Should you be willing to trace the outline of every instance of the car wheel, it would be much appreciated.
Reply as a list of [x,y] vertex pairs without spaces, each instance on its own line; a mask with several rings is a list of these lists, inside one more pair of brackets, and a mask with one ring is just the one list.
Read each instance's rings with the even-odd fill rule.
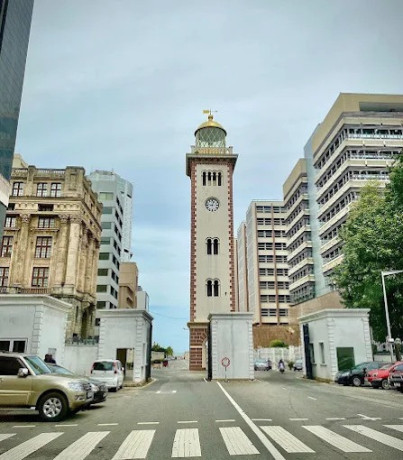
[[387,379],[383,379],[385,380],[382,380],[381,385],[382,389],[387,390],[391,387],[390,386],[389,383]]
[[352,384],[356,387],[360,387],[362,384],[361,378],[357,376],[354,376],[352,380]]
[[41,418],[44,421],[52,422],[53,421],[60,421],[67,415],[68,411],[68,404],[65,396],[56,392],[52,392],[45,395],[40,399],[37,407]]

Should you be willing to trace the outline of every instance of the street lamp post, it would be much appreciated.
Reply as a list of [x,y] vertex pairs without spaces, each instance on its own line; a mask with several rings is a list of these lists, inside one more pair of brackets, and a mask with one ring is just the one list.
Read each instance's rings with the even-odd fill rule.
[[390,323],[389,316],[389,315],[385,285],[385,277],[388,276],[403,273],[403,270],[397,270],[393,271],[381,271],[384,300],[386,318],[387,328],[388,340],[391,357],[391,361],[393,362],[394,361],[393,354],[393,348]]

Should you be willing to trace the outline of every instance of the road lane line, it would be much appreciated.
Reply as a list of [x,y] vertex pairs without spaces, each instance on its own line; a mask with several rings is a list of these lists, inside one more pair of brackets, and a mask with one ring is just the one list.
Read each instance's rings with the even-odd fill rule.
[[403,452],[403,440],[399,439],[364,426],[360,425],[344,425],[344,427],[370,438],[375,440],[390,447],[395,448]]
[[352,441],[347,438],[340,435],[324,427],[320,426],[303,426],[303,428],[309,431],[321,439],[333,446],[339,449],[343,452],[350,453],[357,453],[372,452],[371,450]]
[[385,427],[402,432],[403,432],[403,425],[384,425]]
[[344,417],[332,417],[330,418],[326,418],[327,421],[337,421],[346,420],[346,418]]
[[314,453],[315,451],[310,448],[282,427],[280,426],[261,426],[261,429],[278,444],[289,453]]
[[252,421],[265,422],[270,422],[273,420],[271,419],[255,418],[251,419]]
[[100,441],[110,433],[109,431],[103,431],[99,432],[89,432],[84,435],[65,449],[58,455],[53,460],[84,460],[91,452]]
[[177,429],[176,432],[172,449],[172,454],[171,456],[175,458],[180,457],[201,457],[200,441],[199,440],[198,429]]
[[0,455],[0,460],[21,460],[32,454],[45,445],[54,440],[63,434],[61,431],[57,433],[42,433],[35,437],[29,440],[22,443],[15,447]]
[[244,455],[259,454],[259,452],[252,443],[240,427],[220,427],[220,431],[229,454],[230,455]]
[[55,427],[71,427],[78,426],[78,424],[58,424],[60,425],[55,425]]
[[217,384],[221,389],[225,395],[233,405],[237,411],[245,421],[247,424],[256,435],[262,443],[271,454],[275,460],[285,460],[285,458],[279,451],[267,438],[261,431],[257,425],[249,418],[241,408],[223,387],[219,381]]
[[289,418],[290,421],[307,421],[310,419],[306,418]]
[[139,459],[145,459],[152,442],[155,430],[133,430],[126,438],[115,455],[112,460]]
[[187,424],[198,423],[198,421],[194,420],[190,420],[188,421],[177,421],[178,424]]
[[15,436],[16,433],[12,434],[0,434],[0,442],[13,436]]
[[229,422],[235,422],[235,419],[223,419],[221,420],[215,420],[216,423],[219,423],[224,422],[222,423]]
[[27,428],[36,427],[36,425],[17,425],[15,426],[11,427],[13,428]]
[[147,422],[137,422],[138,425],[157,425],[161,422],[155,421],[151,421]]
[[365,420],[369,420],[373,421],[380,420],[382,419],[378,417],[371,417],[361,414],[356,414],[361,417]]
[[316,400],[318,399],[310,396],[307,397],[312,400]]
[[96,425],[100,426],[116,426],[119,424],[117,423],[100,423]]

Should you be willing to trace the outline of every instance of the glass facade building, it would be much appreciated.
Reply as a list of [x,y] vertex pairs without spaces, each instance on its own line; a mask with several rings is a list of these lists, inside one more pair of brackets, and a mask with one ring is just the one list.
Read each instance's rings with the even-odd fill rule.
[[23,84],[33,6],[33,0],[0,0],[0,202],[0,233],[3,226],[5,211],[8,201],[8,182],[11,176],[12,163],[15,145]]

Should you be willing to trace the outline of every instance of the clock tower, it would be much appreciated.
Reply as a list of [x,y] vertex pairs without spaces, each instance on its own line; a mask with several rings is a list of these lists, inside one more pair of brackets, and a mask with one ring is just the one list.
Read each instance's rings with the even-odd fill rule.
[[190,370],[206,369],[207,361],[206,351],[207,349],[208,317],[210,313],[227,313],[234,312],[236,308],[235,244],[233,233],[233,174],[238,155],[232,153],[232,147],[226,147],[226,131],[209,113],[208,120],[200,125],[195,132],[195,146],[191,146],[191,153],[186,155],[186,172],[191,181],[191,234],[190,257],[190,320],[188,324],[190,335]]

